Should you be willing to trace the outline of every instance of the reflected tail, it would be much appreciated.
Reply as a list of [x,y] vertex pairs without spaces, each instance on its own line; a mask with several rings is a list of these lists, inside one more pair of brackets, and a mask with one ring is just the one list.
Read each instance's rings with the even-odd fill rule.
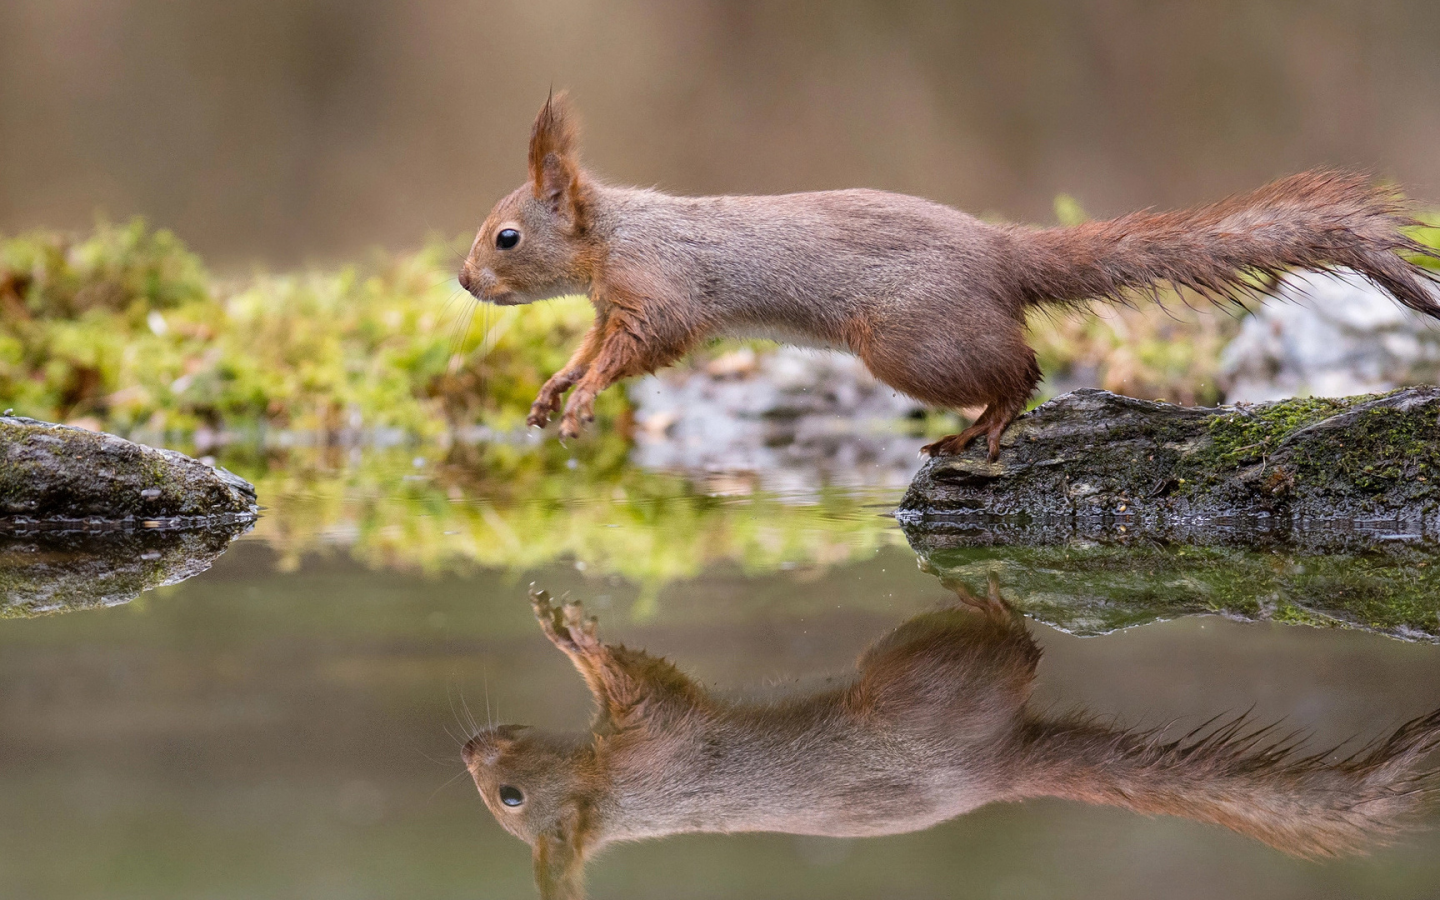
[[1090,803],[1117,806],[1146,814],[1167,814],[1224,826],[1298,857],[1322,857],[1361,853],[1414,825],[1440,796],[1440,770],[1423,768],[1427,756],[1440,745],[1440,712],[1406,722],[1390,736],[1336,761],[1333,751],[1304,756],[1296,754],[1297,736],[1277,734],[1276,726],[1253,727],[1245,715],[1213,728],[1210,723],[1178,740],[1165,740],[1162,733],[1123,731],[1082,719],[1030,722],[1025,737],[1023,795],[1054,796]]

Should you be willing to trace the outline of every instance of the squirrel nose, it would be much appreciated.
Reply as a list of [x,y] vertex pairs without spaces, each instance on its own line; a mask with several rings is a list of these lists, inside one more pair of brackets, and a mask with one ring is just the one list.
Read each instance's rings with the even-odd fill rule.
[[461,267],[457,277],[460,285],[464,289],[468,292],[473,293],[474,289],[475,280],[472,276],[468,263]]
[[481,739],[477,736],[466,742],[462,749],[462,760],[467,767],[471,765],[475,758],[481,752]]

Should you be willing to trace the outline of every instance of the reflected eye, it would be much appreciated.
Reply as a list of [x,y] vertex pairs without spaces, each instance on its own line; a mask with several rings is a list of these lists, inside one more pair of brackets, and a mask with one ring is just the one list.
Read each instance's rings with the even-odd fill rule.
[[520,790],[514,787],[506,785],[501,787],[499,791],[499,796],[502,803],[508,807],[519,807],[524,801],[524,795]]
[[500,230],[496,237],[496,247],[503,250],[513,248],[517,244],[520,238],[520,234],[517,230],[508,228]]

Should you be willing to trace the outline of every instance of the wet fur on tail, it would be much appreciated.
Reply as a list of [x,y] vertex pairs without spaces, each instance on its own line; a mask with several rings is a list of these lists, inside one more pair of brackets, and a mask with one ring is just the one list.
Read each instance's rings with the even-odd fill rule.
[[1065,228],[1012,231],[1018,246],[1016,273],[1018,291],[1024,305],[1051,303],[1082,305],[1089,300],[1128,302],[1137,293],[1154,296],[1157,282],[1188,288],[1216,301],[1237,301],[1270,293],[1288,269],[1329,270],[1344,267],[1356,270],[1411,309],[1440,319],[1440,308],[1434,288],[1437,275],[1398,254],[1437,258],[1436,251],[1406,236],[1405,229],[1418,225],[1401,196],[1359,174],[1318,170],[1281,179],[1255,191],[1189,210],[1159,213],[1146,211]]
[[1208,723],[1177,740],[1166,740],[1161,732],[1120,731],[1089,720],[1032,721],[1027,728],[1023,767],[1033,773],[1036,793],[1122,807],[1146,814],[1169,814],[1225,826],[1299,857],[1327,857],[1365,852],[1415,823],[1440,800],[1440,770],[1422,768],[1427,756],[1440,747],[1440,714],[1439,710],[1404,724],[1387,739],[1375,741],[1337,761],[1328,761],[1339,748],[1311,755],[1297,755],[1298,734],[1277,735],[1277,726],[1252,727],[1247,715],[1220,724]]

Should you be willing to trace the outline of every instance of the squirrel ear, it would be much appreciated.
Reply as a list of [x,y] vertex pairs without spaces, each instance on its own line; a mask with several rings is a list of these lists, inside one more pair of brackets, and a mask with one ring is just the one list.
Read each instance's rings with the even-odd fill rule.
[[581,843],[584,838],[583,815],[579,810],[570,809],[555,827],[539,834],[533,843],[533,860],[535,880],[542,900],[583,900],[584,894],[583,868],[584,858]]
[[557,210],[568,201],[573,212],[578,191],[579,169],[575,148],[576,144],[574,118],[570,113],[566,93],[550,95],[534,122],[530,139],[528,160],[529,174],[535,197],[548,202]]

